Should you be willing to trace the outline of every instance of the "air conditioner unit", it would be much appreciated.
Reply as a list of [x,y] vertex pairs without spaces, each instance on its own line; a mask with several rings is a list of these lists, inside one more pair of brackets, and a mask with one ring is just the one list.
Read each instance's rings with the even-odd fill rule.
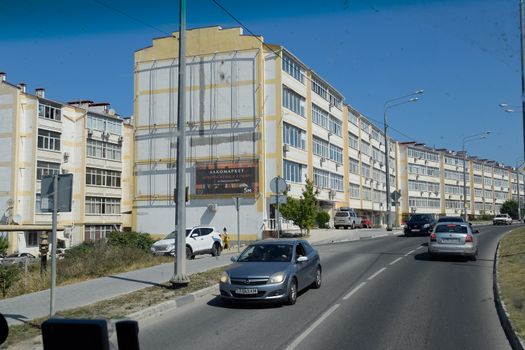
[[70,156],[70,153],[68,152],[64,152],[63,155],[64,162],[67,162]]
[[326,158],[322,157],[320,159],[320,163],[322,163],[326,161]]
[[88,137],[92,137],[93,133],[93,130],[91,129],[87,129],[87,135]]
[[119,136],[118,141],[119,144],[122,144],[123,140],[123,136]]
[[285,153],[290,151],[290,147],[289,144],[284,144],[283,147],[283,152],[285,152]]
[[333,197],[331,198],[335,197],[336,193],[336,191],[337,190],[331,189],[329,193],[330,197]]

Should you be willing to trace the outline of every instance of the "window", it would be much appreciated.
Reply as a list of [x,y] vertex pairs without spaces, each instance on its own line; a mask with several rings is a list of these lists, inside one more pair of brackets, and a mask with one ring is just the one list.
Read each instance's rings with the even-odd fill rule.
[[121,172],[117,171],[107,170],[103,169],[87,168],[86,173],[86,185],[99,186],[121,188]]
[[359,185],[353,184],[349,184],[349,192],[350,198],[359,198]]
[[360,124],[361,130],[367,134],[371,133],[370,132],[370,124],[369,124],[362,119],[361,118],[361,122]]
[[60,163],[54,163],[42,161],[37,161],[37,168],[36,172],[37,180],[41,180],[43,176],[48,175],[52,175],[59,174],[60,170]]
[[117,144],[114,144],[96,140],[88,139],[87,142],[87,156],[91,157],[114,160],[121,161],[121,145]]
[[299,183],[303,183],[304,180],[306,176],[306,167],[305,165],[290,161],[286,160],[283,161],[284,175],[284,179],[291,182]]
[[300,82],[304,84],[304,75],[303,70],[298,63],[291,58],[287,55],[283,55],[282,58],[282,69],[290,75]]
[[371,153],[370,144],[362,140],[361,141],[361,152],[366,155],[371,156]]
[[283,123],[283,143],[288,144],[291,146],[304,150],[305,148],[306,132],[301,129],[286,123]]
[[348,135],[348,137],[349,147],[354,149],[358,150],[359,146],[359,144],[358,137],[355,135],[349,132]]
[[314,123],[326,129],[329,129],[329,121],[328,112],[325,111],[316,105],[312,103],[312,117],[313,123]]
[[40,193],[36,193],[35,204],[35,213],[43,213],[43,211],[41,209],[41,195]]
[[86,197],[86,214],[96,214],[117,215],[121,215],[121,198],[92,197]]
[[327,171],[322,170],[315,168],[313,170],[314,181],[314,185],[319,187],[322,188],[329,188],[330,184],[330,173]]
[[60,138],[61,134],[57,132],[52,131],[43,129],[38,129],[38,148],[40,149],[49,150],[60,151]]
[[26,232],[26,247],[38,247],[39,244],[38,239],[39,233],[35,231],[28,231],[30,232]]
[[349,109],[348,117],[348,121],[353,124],[357,126],[358,124],[358,117],[353,110]]
[[312,90],[318,95],[326,100],[327,100],[328,92],[326,88],[322,86],[322,84],[315,79],[312,79]]
[[343,176],[336,174],[330,173],[330,184],[331,188],[339,191],[343,191]]
[[491,186],[492,184],[492,179],[488,177],[484,177],[484,185],[487,186]]
[[295,113],[299,115],[304,117],[305,111],[305,98],[301,96],[293,91],[283,86],[283,106]]
[[351,158],[349,158],[349,171],[351,174],[355,174],[359,175],[359,161],[355,159]]
[[329,158],[329,143],[326,141],[319,138],[320,137],[313,136],[313,154],[326,158]]
[[366,179],[371,178],[370,173],[370,166],[363,163],[361,165],[361,176]]
[[372,159],[383,164],[385,160],[385,155],[382,151],[375,147],[372,147]]
[[421,181],[417,181],[409,180],[409,190],[416,191],[435,192],[439,192],[440,188],[440,184],[438,183],[427,182]]
[[411,157],[435,162],[439,162],[439,155],[435,153],[423,151],[418,149],[408,148],[408,156]]
[[366,187],[363,187],[362,190],[363,200],[368,200],[368,201],[372,200],[371,191],[371,189]]
[[96,130],[104,132],[107,132],[118,135],[122,135],[122,121],[118,119],[114,118],[106,117],[101,116],[92,114],[88,114],[87,118],[86,127],[89,129]]
[[52,106],[39,102],[38,109],[38,115],[41,119],[42,118],[59,121],[61,120],[61,108]]
[[119,224],[114,224],[112,225],[85,225],[84,233],[84,237],[85,241],[93,241],[103,239],[105,239],[109,233],[121,230]]
[[333,134],[339,136],[343,135],[342,134],[342,121],[340,120],[334,116],[330,115],[329,118],[329,131]]
[[330,144],[330,159],[337,163],[342,164],[343,162],[343,152],[342,148],[332,144]]
[[477,184],[482,184],[482,176],[476,175],[474,175],[474,183]]
[[433,167],[427,167],[427,166],[408,164],[408,169],[409,173],[413,174],[431,176],[438,177],[440,173],[440,172],[439,168]]
[[409,197],[409,205],[410,207],[421,208],[440,208],[440,200],[436,198],[427,198]]

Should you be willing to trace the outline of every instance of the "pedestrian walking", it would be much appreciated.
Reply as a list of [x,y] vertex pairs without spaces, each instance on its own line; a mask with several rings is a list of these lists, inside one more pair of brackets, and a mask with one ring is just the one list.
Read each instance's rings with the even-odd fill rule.
[[224,249],[229,249],[229,239],[226,227],[223,228],[223,233],[220,235],[223,241],[224,245]]

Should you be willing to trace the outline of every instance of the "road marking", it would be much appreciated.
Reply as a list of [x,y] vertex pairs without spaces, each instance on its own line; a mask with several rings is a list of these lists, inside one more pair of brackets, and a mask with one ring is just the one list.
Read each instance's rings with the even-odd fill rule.
[[422,249],[423,247],[424,246],[420,246],[415,249]]
[[347,300],[349,298],[354,294],[367,283],[365,282],[361,282],[360,284],[350,291],[347,295],[343,297],[343,300]]
[[386,270],[386,268],[382,268],[379,270],[367,279],[370,280],[371,280],[381,273],[385,270]]
[[339,304],[335,304],[329,309],[318,319],[307,329],[289,345],[286,349],[287,350],[293,350],[318,326],[332,313],[341,305]]
[[412,250],[410,251],[403,256],[407,256],[413,253],[415,250]]
[[402,257],[400,257],[396,259],[390,263],[389,264],[389,265],[393,265],[394,264],[402,259]]

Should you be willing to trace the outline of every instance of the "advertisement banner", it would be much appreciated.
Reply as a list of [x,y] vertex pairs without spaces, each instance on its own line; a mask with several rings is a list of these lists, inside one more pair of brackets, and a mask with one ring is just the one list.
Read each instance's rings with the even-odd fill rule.
[[259,192],[258,171],[258,160],[241,160],[239,161],[223,161],[201,162],[196,162],[195,195],[201,195],[246,194],[256,194]]

